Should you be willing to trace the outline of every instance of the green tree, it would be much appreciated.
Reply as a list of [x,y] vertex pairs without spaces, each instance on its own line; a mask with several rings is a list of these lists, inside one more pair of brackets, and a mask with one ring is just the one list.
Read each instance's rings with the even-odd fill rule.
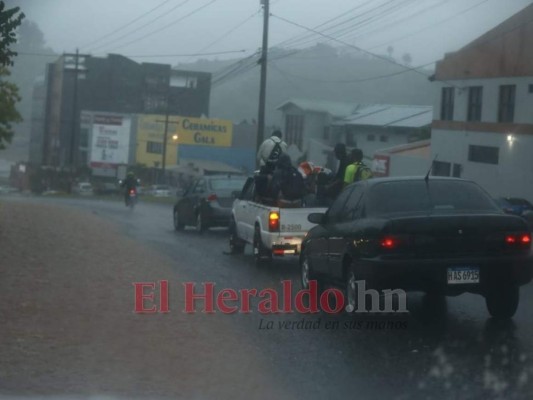
[[21,122],[21,117],[15,106],[20,99],[17,86],[12,83],[6,81],[6,77],[10,76],[7,67],[13,65],[12,59],[16,56],[16,52],[11,50],[11,46],[17,41],[16,30],[21,23],[24,16],[18,7],[6,9],[4,1],[0,1],[0,149],[5,148],[5,142],[9,143],[13,135],[12,123]]

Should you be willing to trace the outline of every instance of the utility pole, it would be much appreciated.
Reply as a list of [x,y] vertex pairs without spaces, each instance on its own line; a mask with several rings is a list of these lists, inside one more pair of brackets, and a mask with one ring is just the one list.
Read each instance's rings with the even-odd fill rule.
[[[78,79],[81,72],[86,72],[85,64],[85,60],[88,55],[80,55],[78,48],[74,54],[64,54],[63,67],[63,71],[72,71],[74,80],[73,85],[72,113],[71,118],[71,127],[69,148],[68,157],[68,163],[70,167],[71,179],[74,177],[76,164],[76,152],[77,134],[79,126],[78,119]],[[74,60],[74,65],[72,65],[72,57]],[[67,157],[65,157],[65,161],[67,162]]]
[[162,171],[163,183],[166,183],[166,150],[168,138],[168,127],[170,123],[176,124],[177,122],[173,121],[169,121],[170,107],[170,81],[169,81],[167,90],[166,103],[165,120],[155,120],[159,123],[164,123],[163,147],[162,148],[162,161],[161,163],[162,167]]
[[261,0],[261,4],[263,5],[264,18],[263,25],[263,30],[262,53],[260,61],[261,66],[260,94],[259,98],[258,121],[258,125],[256,149],[257,151],[264,139],[265,123],[265,114],[266,92],[267,70],[268,40],[269,10],[269,0]]

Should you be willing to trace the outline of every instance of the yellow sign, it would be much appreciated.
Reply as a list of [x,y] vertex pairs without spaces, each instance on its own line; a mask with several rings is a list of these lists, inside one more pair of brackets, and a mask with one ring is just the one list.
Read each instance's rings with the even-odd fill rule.
[[171,119],[177,124],[172,124],[172,132],[177,134],[179,144],[196,145],[222,147],[230,147],[232,144],[232,132],[233,126],[232,121],[216,119],[206,119],[183,117]]
[[[151,167],[157,166],[158,168],[162,163],[162,155],[164,134],[165,122],[165,115],[139,115],[137,127],[137,139],[136,162]],[[167,166],[177,165],[177,148],[179,141],[173,138],[176,130],[176,125],[172,123],[175,117],[170,117],[167,132],[167,140],[165,161]]]

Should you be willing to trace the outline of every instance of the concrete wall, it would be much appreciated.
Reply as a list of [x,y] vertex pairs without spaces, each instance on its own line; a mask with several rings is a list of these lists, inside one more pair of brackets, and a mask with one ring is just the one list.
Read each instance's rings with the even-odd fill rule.
[[389,176],[393,177],[400,176],[424,176],[427,172],[432,162],[427,158],[422,157],[410,156],[403,154],[391,154],[390,157],[389,172]]
[[[461,164],[463,168],[461,177],[475,181],[481,185],[493,196],[506,196],[523,197],[533,201],[533,135],[515,135],[516,140],[511,146],[508,142],[506,136],[500,133],[433,130],[432,135],[432,159],[437,153],[439,161]],[[495,165],[468,161],[468,151],[469,145],[495,146],[499,148],[499,164]]]

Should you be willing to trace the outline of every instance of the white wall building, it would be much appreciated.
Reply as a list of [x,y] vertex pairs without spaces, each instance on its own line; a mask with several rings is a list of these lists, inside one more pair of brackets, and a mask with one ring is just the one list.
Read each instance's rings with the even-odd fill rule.
[[441,87],[440,96],[435,99],[431,149],[432,158],[437,157],[433,171],[434,175],[457,176],[476,181],[495,197],[504,196],[521,197],[533,200],[533,24],[533,4],[457,52],[448,54],[437,65],[434,79]]

